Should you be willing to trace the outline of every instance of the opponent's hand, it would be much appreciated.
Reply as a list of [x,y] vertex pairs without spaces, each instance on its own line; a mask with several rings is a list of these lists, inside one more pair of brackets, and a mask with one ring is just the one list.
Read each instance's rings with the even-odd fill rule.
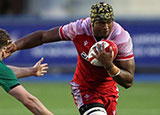
[[93,55],[107,70],[111,68],[109,67],[112,67],[113,63],[113,52],[112,47],[109,48],[109,52],[106,52],[105,50],[104,43],[101,44],[103,45],[97,44],[98,45],[94,48],[93,49],[95,53],[95,55]]
[[46,73],[47,73],[48,68],[48,64],[47,63],[41,64],[43,62],[44,58],[42,58],[33,66],[34,70],[34,76],[38,76],[36,77],[41,76],[42,76]]

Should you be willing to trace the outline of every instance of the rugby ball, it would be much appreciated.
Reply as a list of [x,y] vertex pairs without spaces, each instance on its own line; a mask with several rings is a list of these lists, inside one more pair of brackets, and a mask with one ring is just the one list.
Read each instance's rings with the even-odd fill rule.
[[97,46],[97,44],[100,44],[102,47],[102,43],[104,43],[104,47],[106,52],[109,52],[109,48],[112,47],[113,52],[112,53],[113,57],[113,61],[117,55],[118,51],[117,45],[112,41],[110,40],[105,40],[97,42],[90,48],[88,55],[88,60],[92,65],[97,66],[102,66],[96,58],[91,55],[96,53],[94,52],[93,48]]

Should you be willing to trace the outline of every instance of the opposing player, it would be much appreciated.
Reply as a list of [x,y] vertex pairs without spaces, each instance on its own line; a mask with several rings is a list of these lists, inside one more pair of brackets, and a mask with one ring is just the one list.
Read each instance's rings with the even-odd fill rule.
[[47,64],[41,64],[43,60],[43,58],[39,61],[32,67],[20,68],[22,67],[9,66],[7,67],[2,61],[4,58],[8,56],[8,54],[4,51],[6,50],[6,46],[10,44],[11,42],[11,40],[8,34],[5,30],[0,29],[0,84],[6,92],[14,97],[18,100],[34,114],[37,115],[53,115],[37,98],[32,95],[27,91],[24,89],[22,85],[20,85],[19,80],[18,82],[17,78],[21,78],[31,76],[40,76],[44,75],[47,71],[48,67],[47,68]]
[[[132,86],[134,77],[135,65],[133,51],[133,47],[132,40],[128,32],[121,27],[118,23],[114,21],[114,16],[112,7],[109,4],[102,2],[92,5],[90,15],[90,17],[81,19],[70,23],[60,27],[56,27],[46,31],[37,31],[26,36],[25,36],[8,47],[8,52],[13,52],[17,50],[32,48],[41,45],[45,43],[60,41],[73,41],[76,47],[78,53],[78,57],[77,66],[73,79],[71,82],[72,92],[75,103],[79,110],[81,115],[117,115],[116,109],[118,97],[119,92],[117,87],[117,83],[123,87],[128,88]],[[111,40],[115,42],[118,48],[118,53],[116,59],[112,62],[112,49],[107,53],[104,49],[104,44],[102,48],[98,44],[94,50],[96,55],[94,55],[103,66],[104,67],[98,67],[91,65],[87,59],[88,52],[91,46],[98,41],[107,39],[105,40]]]

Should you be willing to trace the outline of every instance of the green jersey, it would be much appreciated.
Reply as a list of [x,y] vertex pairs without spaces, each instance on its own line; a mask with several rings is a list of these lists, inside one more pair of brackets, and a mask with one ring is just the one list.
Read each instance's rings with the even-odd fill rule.
[[9,68],[0,60],[0,86],[2,86],[5,91],[8,92],[9,91],[16,86],[19,85],[18,79],[17,78],[13,71]]

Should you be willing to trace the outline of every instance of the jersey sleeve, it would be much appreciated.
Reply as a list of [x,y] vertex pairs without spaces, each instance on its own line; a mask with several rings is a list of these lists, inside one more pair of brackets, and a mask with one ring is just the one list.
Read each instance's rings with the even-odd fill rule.
[[123,34],[124,35],[118,35],[116,39],[119,39],[118,46],[117,44],[118,50],[118,52],[116,60],[129,60],[134,58],[133,49],[133,45],[132,40],[128,32],[125,31]]
[[88,19],[83,18],[83,19],[78,20],[74,22],[70,22],[70,23],[60,27],[59,30],[59,34],[61,39],[64,40],[72,40],[78,35],[86,33],[87,34],[86,32],[89,30],[85,29],[88,27],[86,27],[88,23]]
[[0,78],[6,79],[10,80],[8,79],[17,79],[17,78],[14,72],[9,68],[5,65],[4,64],[2,65],[1,63],[0,68]]

